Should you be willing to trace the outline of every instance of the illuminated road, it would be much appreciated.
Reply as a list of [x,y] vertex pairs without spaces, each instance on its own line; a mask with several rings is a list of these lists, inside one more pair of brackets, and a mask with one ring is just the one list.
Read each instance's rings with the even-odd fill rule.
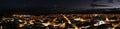
[[[17,28],[15,29],[119,29],[120,27],[120,14],[56,14],[42,15],[37,16],[33,15],[29,15],[19,14],[14,14],[9,17],[3,17],[1,21],[2,24],[5,24],[1,26],[0,25],[1,29],[6,29],[10,27],[11,27],[11,29],[15,28],[13,29]],[[15,24],[17,25],[14,25]]]

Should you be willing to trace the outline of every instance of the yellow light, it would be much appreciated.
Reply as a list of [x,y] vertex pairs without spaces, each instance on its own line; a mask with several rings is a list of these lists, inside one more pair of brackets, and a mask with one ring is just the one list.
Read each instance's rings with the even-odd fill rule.
[[63,17],[67,20],[70,25],[71,23],[71,22],[64,14]]
[[19,27],[23,27],[25,25],[23,24],[19,24]]
[[32,19],[31,21],[30,19],[29,23],[32,24],[34,24]]
[[65,23],[64,23],[59,26],[63,28],[65,27]]
[[49,22],[45,23],[41,23],[45,26],[47,26],[51,24],[52,23]]

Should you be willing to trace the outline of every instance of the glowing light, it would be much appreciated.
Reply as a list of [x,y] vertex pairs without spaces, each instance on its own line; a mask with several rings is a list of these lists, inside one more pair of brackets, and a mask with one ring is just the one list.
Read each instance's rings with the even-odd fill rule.
[[65,27],[65,23],[64,23],[59,26],[63,28]]
[[118,27],[120,26],[120,23],[116,24],[112,24],[113,28]]
[[106,23],[103,21],[99,21],[99,25],[102,24]]
[[83,26],[80,28],[87,28],[91,26],[89,26]]
[[26,22],[25,20],[23,24],[27,24],[27,20]]
[[74,29],[79,29],[76,25],[72,25],[76,28]]
[[55,24],[52,26],[57,27],[55,26],[60,26],[62,24]]
[[63,17],[67,20],[70,25],[71,23],[71,22],[64,14]]
[[25,25],[23,24],[19,24],[19,27],[23,27]]
[[30,20],[29,22],[30,24],[34,24],[33,21],[35,20]]
[[47,26],[51,24],[52,23],[49,22],[45,23],[41,23],[45,26]]
[[93,14],[93,16],[98,16],[98,14]]
[[74,20],[82,22],[84,22],[88,21],[82,18],[78,18],[74,19]]
[[106,17],[106,21],[109,21],[108,17],[107,19]]
[[56,22],[57,18],[54,18],[52,22],[52,24],[54,27],[57,26],[56,23],[53,22]]
[[80,19],[81,18],[76,18],[73,20],[79,21]]
[[98,23],[94,24],[94,26],[98,26],[106,23],[103,21],[99,21]]
[[23,22],[23,20],[18,20],[19,22]]

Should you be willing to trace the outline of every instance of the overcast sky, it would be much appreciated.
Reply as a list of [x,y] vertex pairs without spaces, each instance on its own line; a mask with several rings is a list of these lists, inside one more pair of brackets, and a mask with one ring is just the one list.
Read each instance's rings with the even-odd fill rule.
[[[0,0],[1,4],[1,7],[6,8],[10,8],[11,7],[15,8],[28,7],[54,7],[56,4],[57,7],[66,8],[90,8],[91,6],[90,5],[92,1],[93,0]],[[111,7],[120,7],[120,2],[119,2],[116,0],[112,1],[115,3],[108,3],[108,1],[106,0],[101,0],[96,3],[98,4],[103,4],[107,5]]]

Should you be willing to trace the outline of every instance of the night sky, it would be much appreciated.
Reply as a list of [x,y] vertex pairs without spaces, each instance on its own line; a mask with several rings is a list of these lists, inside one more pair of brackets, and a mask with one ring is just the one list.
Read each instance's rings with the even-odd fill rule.
[[[10,7],[15,8],[29,7],[46,7],[50,8],[56,6],[56,7],[65,8],[90,8],[90,5],[92,1],[90,0],[0,0],[1,4],[1,7],[4,8],[12,8]],[[106,1],[102,0],[97,4],[105,4],[106,4],[110,6],[111,7],[119,7],[119,2],[114,1],[114,3],[110,4],[112,3],[106,3]],[[102,2],[103,3],[101,3],[101,2]]]

